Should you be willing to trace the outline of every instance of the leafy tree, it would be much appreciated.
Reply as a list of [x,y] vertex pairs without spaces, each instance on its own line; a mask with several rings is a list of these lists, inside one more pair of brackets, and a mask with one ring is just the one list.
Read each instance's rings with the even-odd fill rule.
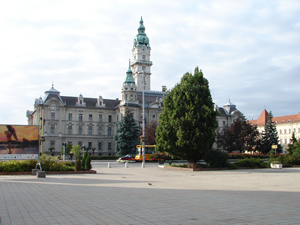
[[118,123],[117,135],[115,135],[114,139],[116,143],[116,150],[118,155],[122,155],[131,154],[135,153],[135,148],[138,143],[139,130],[137,125],[133,117],[128,108],[127,106],[125,109],[125,114],[119,124]]
[[268,153],[272,149],[272,145],[277,145],[278,147],[276,152],[278,153],[282,151],[282,149],[281,145],[279,145],[278,137],[278,133],[276,127],[276,123],[272,121],[273,116],[271,111],[270,111],[267,116],[267,120],[265,125],[265,129],[262,134],[262,145],[261,152],[264,153]]
[[156,151],[169,153],[172,156],[187,160],[190,167],[194,167],[198,160],[205,157],[206,154],[210,151],[215,140],[215,130],[217,127],[216,115],[209,88],[209,82],[203,75],[202,71],[196,66],[194,74],[186,73],[178,84],[169,92],[164,100],[164,106],[163,111],[160,116],[160,126],[157,127],[156,134]]
[[217,131],[217,138],[216,143],[218,147],[230,153],[230,152],[234,151],[238,151],[241,153],[247,150],[248,151],[253,151],[257,150],[260,146],[259,142],[260,138],[259,132],[256,125],[251,125],[244,117],[240,118],[237,118],[229,127],[225,127],[224,129]]
[[[151,121],[153,122],[147,123],[145,125],[145,144],[148,145],[155,145],[156,143],[155,138],[156,140],[156,134],[157,122],[155,121]],[[141,129],[140,134],[139,141],[141,141],[142,134],[142,130]]]
[[80,158],[80,154],[82,151],[80,146],[78,145],[73,145],[71,151],[77,158],[77,159]]
[[91,156],[89,155],[87,155],[85,162],[85,170],[89,170],[88,171],[92,168],[91,163]]

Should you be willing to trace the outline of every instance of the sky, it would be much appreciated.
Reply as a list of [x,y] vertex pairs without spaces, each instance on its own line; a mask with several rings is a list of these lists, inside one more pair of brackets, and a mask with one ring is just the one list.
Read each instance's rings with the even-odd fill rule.
[[300,113],[300,0],[294,0],[178,0],[109,0],[79,0],[13,0],[0,2],[0,107],[0,124],[27,124],[26,110],[33,110],[35,98],[44,97],[44,92],[50,89],[53,84],[62,96],[79,96],[96,98],[101,95],[104,99],[121,99],[121,88],[125,79],[134,39],[142,16],[146,33],[150,41],[152,66],[151,89],[160,91],[162,85],[166,85],[168,90],[172,89],[186,72],[192,72],[198,66],[208,80],[213,100],[220,108],[230,100],[247,119],[257,119],[264,109],[272,112],[274,117]]

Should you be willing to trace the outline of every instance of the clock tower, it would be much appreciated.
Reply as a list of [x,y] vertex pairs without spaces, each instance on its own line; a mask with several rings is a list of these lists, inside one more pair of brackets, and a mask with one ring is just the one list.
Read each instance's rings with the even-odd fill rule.
[[150,80],[151,74],[151,69],[152,63],[150,60],[150,53],[151,49],[149,43],[149,39],[146,34],[145,31],[145,27],[144,27],[142,18],[141,16],[140,25],[138,29],[138,33],[134,39],[134,42],[132,52],[132,61],[131,66],[133,74],[133,77],[138,90],[143,90],[143,73],[145,76],[145,90],[150,90],[151,86]]

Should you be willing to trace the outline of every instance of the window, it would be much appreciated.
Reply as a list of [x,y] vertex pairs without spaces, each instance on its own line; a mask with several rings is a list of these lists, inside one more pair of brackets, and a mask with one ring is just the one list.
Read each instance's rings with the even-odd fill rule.
[[300,128],[298,128],[298,133],[300,133]]
[[72,134],[72,126],[70,124],[68,127],[68,134]]
[[55,112],[51,112],[51,120],[55,120]]
[[112,135],[112,128],[110,127],[108,127],[108,135]]
[[145,66],[142,66],[142,70],[144,71],[145,70]]
[[68,119],[70,120],[68,121],[72,121],[72,113],[69,113]]
[[89,126],[88,129],[88,135],[92,135],[92,126]]
[[102,128],[100,126],[98,129],[98,135],[102,135]]
[[110,114],[108,117],[108,122],[112,122],[112,116]]
[[296,133],[296,129],[295,127],[293,132]]
[[285,139],[285,144],[287,144],[287,139]]
[[111,150],[111,142],[108,142],[108,150]]
[[98,142],[98,150],[101,150],[102,148],[102,142]]
[[145,60],[145,55],[142,56],[143,60]]
[[88,142],[88,149],[92,149],[92,142]]
[[80,100],[80,104],[82,104],[82,100]]
[[102,115],[100,113],[98,116],[99,122],[102,122]]
[[92,118],[92,114],[89,114],[89,121],[90,121],[94,120]]
[[284,129],[284,134],[286,134],[286,129]]
[[291,129],[289,129],[289,135],[291,133]]
[[50,141],[50,146],[53,147],[55,146],[55,141],[53,140]]
[[282,130],[280,128],[279,133],[282,134]]
[[80,134],[81,136],[82,132],[82,126],[79,126],[78,129],[78,134]]
[[82,144],[82,141],[78,141],[78,144],[81,148]]
[[226,123],[225,121],[221,121],[223,122],[223,127],[225,127]]
[[50,133],[53,134],[55,133],[55,126],[53,125],[51,125],[50,129]]
[[82,121],[83,117],[83,115],[81,114],[79,114],[79,121]]

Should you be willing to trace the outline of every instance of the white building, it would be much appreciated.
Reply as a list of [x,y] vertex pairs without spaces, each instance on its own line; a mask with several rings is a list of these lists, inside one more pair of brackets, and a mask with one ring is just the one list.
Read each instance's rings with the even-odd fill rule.
[[78,97],[68,96],[61,96],[59,91],[52,86],[50,90],[45,92],[45,97],[41,98],[35,99],[34,107],[33,111],[27,110],[28,125],[40,125],[41,151],[48,153],[52,150],[54,154],[60,154],[62,147],[62,143],[68,143],[77,144],[84,148],[95,149],[95,154],[100,155],[115,155],[115,145],[113,138],[116,133],[117,125],[125,111],[125,107],[128,106],[135,120],[142,125],[142,103],[143,75],[145,75],[145,122],[158,121],[159,114],[162,112],[162,102],[166,94],[166,87],[162,85],[162,91],[151,91],[151,69],[152,63],[150,60],[150,49],[149,39],[146,35],[142,19],[141,19],[138,33],[134,39],[134,43],[132,51],[132,59],[126,74],[125,81],[121,87],[122,99],[106,99],[101,96],[97,98],[89,98],[85,97],[80,93]]
[[[300,137],[300,113],[297,114],[284,116],[274,117],[273,117],[272,121],[276,123],[276,127],[278,134],[279,139],[279,143],[283,148],[283,152],[287,152],[288,144],[289,144],[292,137],[293,132],[298,140]],[[257,127],[260,133],[263,133],[267,119],[268,113],[265,109],[263,111],[257,120],[251,120],[250,123],[253,124],[257,125]]]

